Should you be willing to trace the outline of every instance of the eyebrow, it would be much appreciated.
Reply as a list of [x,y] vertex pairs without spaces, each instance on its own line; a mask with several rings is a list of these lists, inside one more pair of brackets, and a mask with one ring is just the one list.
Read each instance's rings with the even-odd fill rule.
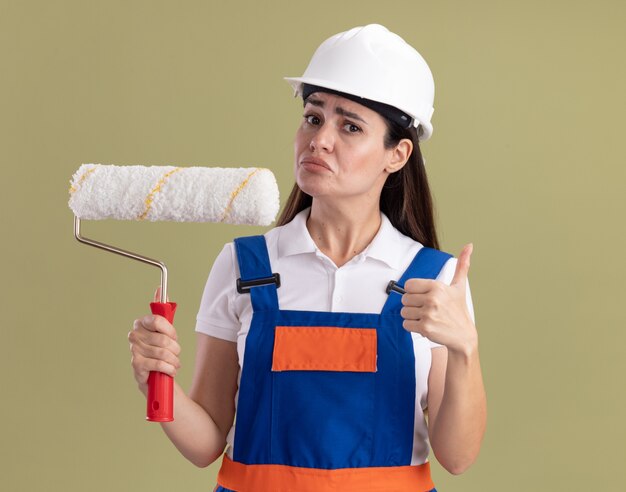
[[[338,105],[335,110],[336,113],[362,122],[367,125],[368,123],[362,118],[357,114],[346,110]],[[321,107],[323,108],[325,104],[324,101],[317,99],[309,97],[305,102],[305,106],[308,102],[309,103],[315,106]]]

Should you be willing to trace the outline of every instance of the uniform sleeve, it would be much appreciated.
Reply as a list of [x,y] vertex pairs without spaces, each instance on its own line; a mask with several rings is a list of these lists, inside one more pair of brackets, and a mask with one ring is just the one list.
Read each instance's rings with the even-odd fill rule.
[[[458,259],[454,257],[452,257],[445,263],[438,276],[437,279],[448,285],[450,285],[455,272]],[[469,279],[467,279],[466,286],[466,299],[467,307],[473,322],[475,323],[475,316],[469,283]],[[429,340],[430,346],[432,348],[443,346],[442,345]]]
[[234,309],[233,297],[236,291],[236,272],[233,253],[233,243],[227,243],[217,257],[211,269],[203,292],[197,317],[195,331],[223,339],[235,342],[240,328],[239,319]]

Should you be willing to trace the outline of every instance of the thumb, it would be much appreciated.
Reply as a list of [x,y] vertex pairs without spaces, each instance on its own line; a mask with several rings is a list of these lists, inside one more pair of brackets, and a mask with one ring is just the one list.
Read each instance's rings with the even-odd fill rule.
[[466,282],[469,269],[470,265],[470,257],[473,250],[473,243],[467,243],[463,248],[459,256],[453,278],[450,285],[460,284],[464,287]]
[[[160,302],[161,294],[161,286],[159,285],[156,290],[154,296],[154,302]],[[169,302],[169,296],[167,296],[167,302]]]

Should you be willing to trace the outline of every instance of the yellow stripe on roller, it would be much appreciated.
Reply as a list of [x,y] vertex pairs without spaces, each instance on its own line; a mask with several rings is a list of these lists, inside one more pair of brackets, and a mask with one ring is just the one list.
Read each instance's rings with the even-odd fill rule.
[[238,195],[246,186],[249,182],[253,175],[264,169],[262,168],[257,168],[251,172],[242,183],[240,183],[236,189],[232,193],[228,204],[224,211],[220,222],[224,222],[230,211],[233,203],[235,199]]
[[145,205],[146,207],[143,213],[139,216],[137,220],[145,220],[152,206],[154,199],[155,195],[160,192],[164,184],[171,175],[183,169],[184,168],[179,167],[172,170],[165,174],[151,191],[148,195],[145,200]]
[[72,186],[70,186],[69,191],[70,195],[77,191],[78,188],[87,177],[88,175],[94,171],[95,171],[97,166],[93,166],[95,167],[90,168],[77,180],[76,187]]

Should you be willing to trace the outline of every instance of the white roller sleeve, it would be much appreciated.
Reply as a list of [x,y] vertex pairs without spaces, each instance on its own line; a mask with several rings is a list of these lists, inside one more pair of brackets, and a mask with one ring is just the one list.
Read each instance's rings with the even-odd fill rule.
[[275,177],[269,169],[259,168],[182,167],[166,166],[125,166],[94,164],[82,164],[71,179],[69,206],[77,217],[88,220],[100,220],[105,219],[192,222],[222,222],[232,224],[268,225],[273,222],[279,208],[279,193]]

